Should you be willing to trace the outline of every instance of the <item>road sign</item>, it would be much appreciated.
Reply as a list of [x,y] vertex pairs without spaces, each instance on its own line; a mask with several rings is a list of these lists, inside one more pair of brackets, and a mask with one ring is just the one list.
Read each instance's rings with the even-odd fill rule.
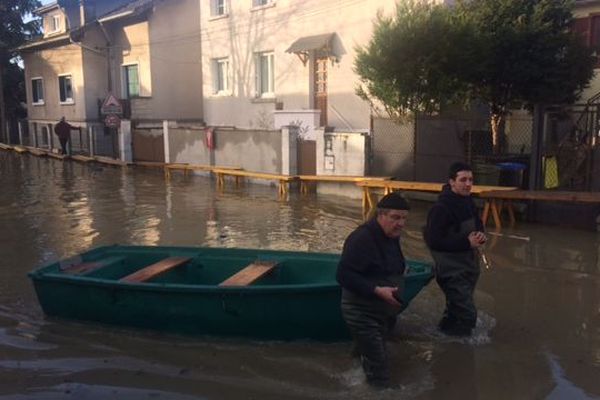
[[115,114],[107,114],[104,120],[105,125],[110,128],[119,128],[120,126],[121,121],[119,117]]
[[123,107],[120,101],[111,93],[105,98],[103,102],[100,110],[102,114],[123,114]]

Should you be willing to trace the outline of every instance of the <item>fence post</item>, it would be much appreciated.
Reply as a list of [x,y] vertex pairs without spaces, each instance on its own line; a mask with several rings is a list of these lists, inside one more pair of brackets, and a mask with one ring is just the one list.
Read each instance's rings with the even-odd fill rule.
[[35,121],[32,125],[33,129],[32,128],[33,132],[34,146],[35,148],[39,148],[38,144],[39,142],[38,135],[37,137],[38,131],[38,125]]
[[531,190],[538,190],[542,188],[542,175],[543,171],[542,160],[543,153],[544,133],[546,126],[546,111],[544,106],[539,104],[534,106],[532,132],[530,168],[529,185]]
[[47,137],[47,142],[49,145],[49,150],[52,151],[54,147],[53,144],[53,134],[52,136],[53,127],[51,123],[50,123],[48,124],[47,125],[47,131],[46,129]]
[[164,159],[166,164],[170,163],[170,159],[169,138],[169,121],[167,120],[163,120],[163,132],[164,154]]
[[24,144],[23,141],[22,123],[22,122],[23,121],[17,121],[18,132],[19,140],[19,145],[23,145]]
[[121,120],[121,123],[119,133],[119,137],[120,157],[121,161],[128,163],[132,162],[131,134],[131,120]]
[[282,138],[281,145],[282,143],[281,154],[281,174],[286,175],[293,175],[297,174],[297,151],[298,129],[296,126],[283,126],[281,129]]
[[90,157],[94,157],[95,150],[94,147],[94,140],[93,129],[93,125],[89,125],[87,128],[88,134],[89,151],[89,155]]

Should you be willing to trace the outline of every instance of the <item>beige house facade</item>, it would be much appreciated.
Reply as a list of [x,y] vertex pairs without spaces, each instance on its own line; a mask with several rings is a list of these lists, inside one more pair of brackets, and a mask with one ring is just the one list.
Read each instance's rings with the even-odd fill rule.
[[25,68],[29,117],[29,130],[37,141],[32,145],[53,147],[52,127],[63,116],[73,125],[79,126],[92,136],[106,135],[100,104],[110,93],[123,101],[124,113],[119,117],[134,124],[165,119],[202,120],[201,69],[200,57],[199,4],[197,0],[154,1],[150,0],[89,0],[77,2],[54,2],[37,10],[37,14],[43,19],[44,36],[20,48]]
[[353,69],[357,45],[366,45],[371,36],[374,21],[378,12],[389,13],[395,9],[395,0],[358,1],[354,0],[306,0],[301,2],[289,0],[201,0],[202,76],[204,99],[204,113],[206,124],[213,126],[231,126],[250,129],[255,128],[272,129],[296,120],[304,113],[312,114],[315,126],[324,126],[347,130],[370,130],[370,106],[354,93],[359,80]]

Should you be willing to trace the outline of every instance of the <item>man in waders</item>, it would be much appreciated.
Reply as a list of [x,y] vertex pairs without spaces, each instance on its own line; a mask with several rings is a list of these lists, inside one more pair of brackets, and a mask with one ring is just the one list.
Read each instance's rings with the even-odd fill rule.
[[473,173],[470,165],[460,162],[450,165],[448,184],[444,185],[438,200],[429,211],[424,237],[434,259],[436,280],[446,297],[446,307],[439,325],[440,330],[446,334],[456,336],[470,336],[477,320],[477,311],[472,297],[480,272],[478,250],[486,241],[483,225],[471,196],[473,181]]
[[337,279],[342,287],[341,310],[345,321],[355,341],[355,350],[361,358],[362,366],[369,384],[378,387],[388,387],[390,383],[390,367],[385,342],[386,336],[391,333],[402,306],[401,299],[404,283],[405,262],[400,245],[399,239],[408,214],[409,206],[405,199],[395,192],[385,196],[378,202],[376,216],[352,232],[346,239],[337,271]]

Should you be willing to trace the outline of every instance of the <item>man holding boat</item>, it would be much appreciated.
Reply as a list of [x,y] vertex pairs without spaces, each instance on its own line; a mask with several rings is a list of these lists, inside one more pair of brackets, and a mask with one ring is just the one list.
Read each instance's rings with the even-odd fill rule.
[[439,325],[440,330],[446,334],[454,336],[470,336],[477,320],[477,311],[472,297],[480,272],[478,251],[486,241],[483,225],[471,196],[473,181],[473,173],[470,165],[457,161],[450,166],[448,184],[444,185],[438,200],[429,211],[424,237],[434,259],[436,280],[446,297],[446,307]]
[[392,330],[402,306],[401,297],[404,285],[405,262],[399,240],[408,215],[409,205],[399,193],[392,193],[383,197],[377,204],[377,216],[360,226],[349,235],[345,242],[337,271],[337,279],[342,287],[342,295],[341,306],[343,317],[355,341],[356,350],[361,358],[362,366],[369,384],[378,387],[387,387],[390,383],[390,368],[385,341],[386,337]]

